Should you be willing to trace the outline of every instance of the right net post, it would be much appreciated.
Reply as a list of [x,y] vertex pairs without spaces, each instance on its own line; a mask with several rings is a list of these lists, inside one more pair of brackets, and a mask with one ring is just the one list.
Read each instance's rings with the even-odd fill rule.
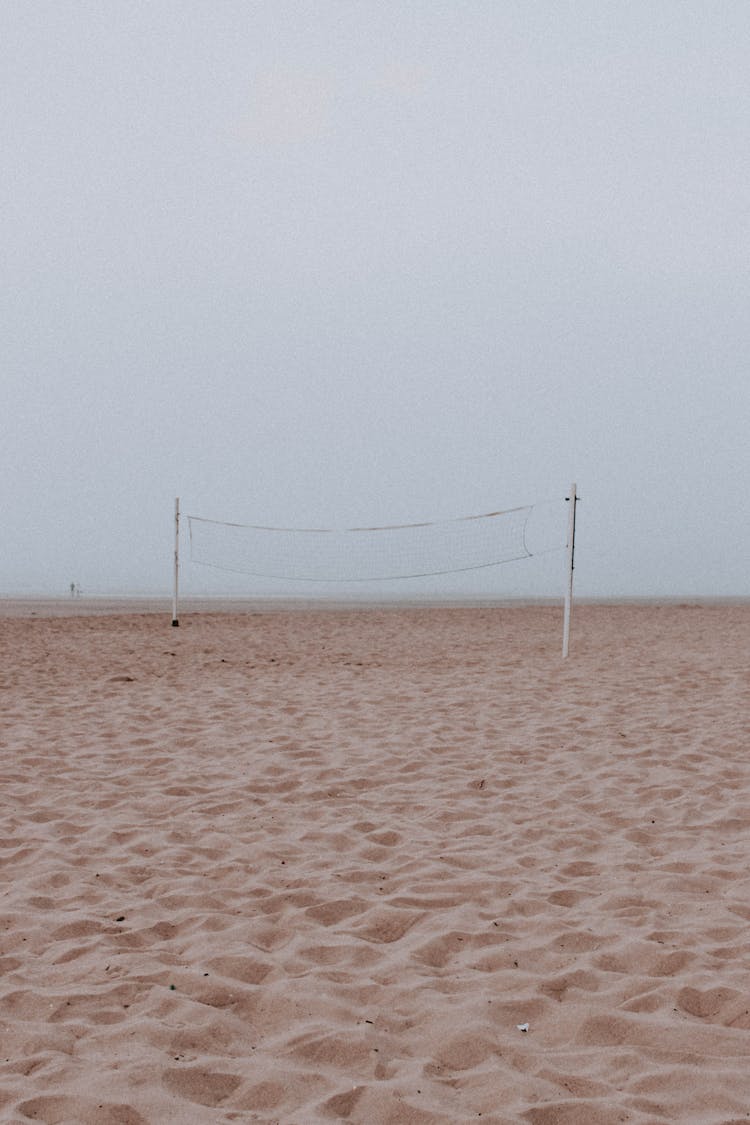
[[568,499],[569,505],[566,562],[566,582],[564,612],[562,658],[568,657],[573,585],[576,509],[577,499],[575,482],[570,487]]

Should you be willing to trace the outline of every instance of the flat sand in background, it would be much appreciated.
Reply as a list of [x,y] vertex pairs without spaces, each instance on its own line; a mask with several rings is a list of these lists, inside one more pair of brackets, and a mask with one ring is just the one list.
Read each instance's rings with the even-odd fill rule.
[[186,614],[176,630],[162,613],[53,617],[48,604],[15,612],[8,602],[0,622],[1,702],[0,1120],[116,1125],[252,1122],[456,1123],[472,1121],[568,1125],[748,1122],[750,1110],[750,606],[576,606],[569,661],[560,660],[560,610],[549,607]]

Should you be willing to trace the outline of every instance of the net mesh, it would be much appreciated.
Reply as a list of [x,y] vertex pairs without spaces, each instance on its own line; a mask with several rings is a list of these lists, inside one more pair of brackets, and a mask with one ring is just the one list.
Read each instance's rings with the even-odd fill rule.
[[533,555],[526,542],[526,528],[533,505],[450,520],[378,527],[346,528],[281,528],[230,523],[188,515],[191,561],[205,566],[262,577],[313,582],[359,582],[393,580],[455,573],[489,567]]

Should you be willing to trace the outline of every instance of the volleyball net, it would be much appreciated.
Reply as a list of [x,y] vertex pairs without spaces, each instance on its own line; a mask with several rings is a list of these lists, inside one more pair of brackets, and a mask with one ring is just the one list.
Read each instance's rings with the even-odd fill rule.
[[187,516],[190,561],[199,565],[260,577],[304,582],[351,583],[390,581],[457,573],[491,567],[532,556],[525,533],[533,505],[446,520],[370,527],[328,528],[273,527],[225,522],[193,515]]
[[[266,579],[295,581],[302,583],[377,583],[475,571],[567,548],[562,654],[568,655],[575,544],[576,487],[573,483],[565,499],[568,506],[567,538],[535,549],[529,542],[528,528],[532,515],[538,508],[560,503],[559,499],[450,519],[403,524],[339,528],[327,527],[279,527],[229,522],[188,514],[189,561],[198,565]],[[178,598],[180,559],[180,499],[175,500],[174,580],[172,606],[172,625],[178,625]]]

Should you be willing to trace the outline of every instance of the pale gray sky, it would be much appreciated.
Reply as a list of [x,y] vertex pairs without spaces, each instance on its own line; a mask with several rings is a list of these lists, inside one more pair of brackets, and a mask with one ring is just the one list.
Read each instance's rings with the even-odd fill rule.
[[[64,592],[73,579],[87,592],[169,591],[173,497],[180,494],[184,511],[240,523],[338,525],[451,517],[562,496],[575,479],[581,496],[576,582],[580,594],[749,594],[748,451],[750,324],[750,3],[622,0],[331,2],[6,0],[0,7],[0,226],[4,272],[0,342],[3,394],[1,592]],[[555,554],[483,572],[481,589],[500,595],[561,590],[563,557]],[[256,589],[254,582],[186,566],[186,590]]]

